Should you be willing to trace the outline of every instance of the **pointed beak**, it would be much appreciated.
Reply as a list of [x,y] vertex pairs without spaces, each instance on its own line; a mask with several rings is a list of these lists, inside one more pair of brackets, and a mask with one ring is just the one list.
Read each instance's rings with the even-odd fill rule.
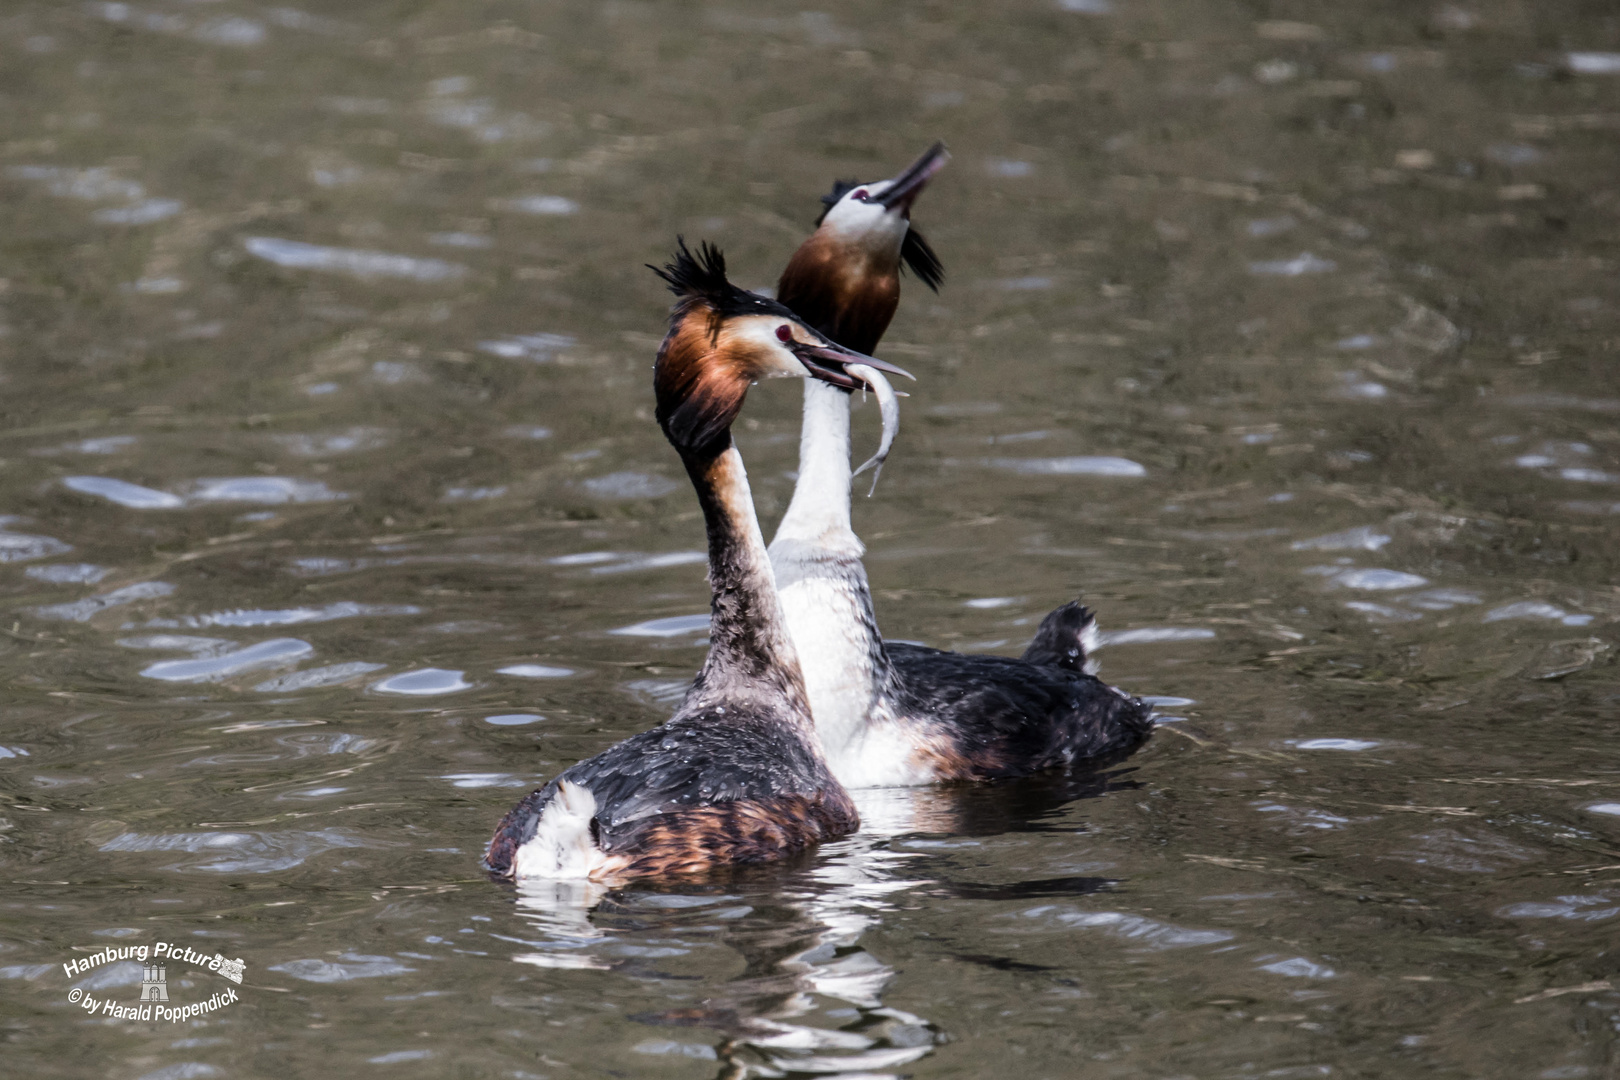
[[916,161],[891,181],[891,185],[877,200],[886,209],[908,215],[912,203],[929,181],[951,158],[942,142],[937,142]]
[[849,365],[863,365],[877,370],[902,376],[915,381],[915,377],[898,366],[829,342],[823,345],[814,345],[796,342],[788,346],[814,378],[848,389],[872,387],[868,381],[847,370]]

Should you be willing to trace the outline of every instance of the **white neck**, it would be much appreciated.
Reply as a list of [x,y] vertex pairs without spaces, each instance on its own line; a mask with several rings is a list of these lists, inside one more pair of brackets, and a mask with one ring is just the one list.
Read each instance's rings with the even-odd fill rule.
[[850,456],[850,412],[849,393],[816,379],[805,379],[799,471],[791,503],[778,528],[772,547],[786,540],[797,541],[829,554],[858,560],[865,550],[850,524],[851,475]]
[[875,621],[868,582],[860,557],[865,549],[850,526],[850,428],[848,395],[834,387],[806,380],[799,473],[793,498],[769,550],[784,619],[797,650],[812,715],[830,770],[847,786],[868,786],[877,781],[872,743],[872,719],[888,677],[887,658]]

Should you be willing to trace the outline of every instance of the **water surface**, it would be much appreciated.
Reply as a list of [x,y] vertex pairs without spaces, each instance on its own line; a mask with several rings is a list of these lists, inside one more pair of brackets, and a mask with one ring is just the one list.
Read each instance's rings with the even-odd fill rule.
[[[1603,5],[1055,2],[838,6],[374,2],[286,8],[238,1],[52,4],[15,0],[0,18],[0,710],[0,985],[10,1068],[28,1076],[722,1076],[1611,1077],[1620,1015],[1620,769],[1616,528],[1620,521],[1616,147],[1620,132],[1620,25]],[[642,264],[665,258],[677,233],[722,244],[741,283],[769,286],[836,176],[887,176],[938,137],[955,155],[915,213],[950,274],[937,297],[911,281],[883,353],[919,375],[878,494],[855,509],[888,636],[1016,655],[1046,610],[1082,593],[1107,631],[1103,676],[1157,702],[1164,722],[1149,747],[1111,774],[962,790],[863,794],[864,831],[798,862],[696,887],[513,891],[477,873],[480,846],[511,802],[564,767],[666,717],[704,654],[702,523],[676,460],[651,421],[648,374],[667,300]],[[231,985],[242,1001],[183,1025],[87,1018],[69,991],[133,1003],[143,972],[127,960],[70,980],[65,960],[157,940],[246,960],[244,983],[170,962],[171,1000],[192,1004]],[[797,439],[797,387],[756,390],[738,433],[767,530],[787,505]],[[856,414],[862,452],[876,439],[876,408]]]

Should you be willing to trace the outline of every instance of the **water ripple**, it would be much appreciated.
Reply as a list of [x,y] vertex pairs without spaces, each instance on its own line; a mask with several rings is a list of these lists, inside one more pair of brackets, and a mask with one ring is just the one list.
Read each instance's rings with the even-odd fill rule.
[[1019,913],[1016,917],[1040,921],[1056,928],[1100,929],[1113,936],[1128,940],[1150,950],[1161,950],[1218,944],[1233,940],[1235,935],[1229,931],[1190,929],[1132,914],[1107,911],[1083,911],[1055,906],[1041,906]]
[[469,272],[467,266],[430,258],[421,258],[370,250],[337,248],[271,237],[249,237],[243,243],[250,254],[286,268],[342,273],[364,280],[388,277],[431,283],[458,280]]
[[473,686],[463,678],[464,672],[457,670],[439,669],[430,667],[402,673],[380,681],[372,685],[371,689],[382,693],[415,696],[431,696],[453,693],[469,689]]
[[1393,539],[1388,535],[1379,532],[1370,526],[1359,526],[1318,537],[1296,541],[1290,545],[1293,550],[1317,550],[1330,551],[1355,550],[1378,551]]
[[176,495],[111,478],[95,476],[74,476],[63,479],[64,486],[76,492],[98,496],[123,506],[136,509],[170,509],[182,507],[185,501]]
[[320,959],[302,959],[269,966],[267,970],[279,972],[307,982],[320,983],[334,983],[366,978],[384,977],[410,973],[417,970],[400,963],[392,957],[351,953],[342,953],[336,961]]
[[[977,464],[1025,475],[1098,476],[1136,478],[1146,476],[1148,471],[1141,464],[1121,457],[1105,456],[1074,456],[1047,458],[982,458]],[[947,459],[945,465],[960,465],[964,462]]]
[[268,668],[288,666],[314,653],[313,645],[299,639],[276,638],[210,657],[189,660],[163,661],[150,665],[139,673],[146,678],[172,682],[199,683],[220,681],[236,675]]
[[[27,577],[52,584],[96,584],[105,578],[110,572],[107,568],[91,564],[79,563],[77,564],[56,564],[26,568],[24,572]],[[15,556],[6,558],[5,537],[0,534],[0,562],[11,561],[19,561]]]
[[30,609],[33,614],[42,618],[81,622],[87,622],[95,615],[107,609],[149,599],[154,599],[171,595],[176,589],[169,583],[152,581],[137,583],[70,603],[43,606]]
[[322,502],[344,499],[349,496],[329,490],[324,482],[300,480],[286,477],[261,476],[244,477],[205,478],[197,480],[190,494],[191,499],[202,502],[246,502],[274,505],[289,503],[303,503]]
[[[50,537],[0,531],[0,563],[29,561],[63,554],[72,550],[71,545]],[[62,576],[71,573],[72,567],[42,568],[29,568],[28,576],[61,583],[73,580],[100,580],[80,577]],[[46,571],[54,571],[56,576],[46,576]]]
[[610,634],[624,636],[668,638],[708,632],[710,617],[707,613],[669,617],[650,620],[610,630]]
[[339,685],[353,681],[363,675],[383,669],[386,665],[378,663],[362,662],[350,662],[320,667],[279,676],[256,685],[254,691],[268,693],[288,692]]
[[365,847],[364,843],[339,830],[330,830],[271,832],[265,831],[138,834],[123,833],[101,845],[99,851],[122,853],[179,852],[202,855],[204,859],[171,865],[164,869],[232,873],[265,873],[289,869],[329,850]]

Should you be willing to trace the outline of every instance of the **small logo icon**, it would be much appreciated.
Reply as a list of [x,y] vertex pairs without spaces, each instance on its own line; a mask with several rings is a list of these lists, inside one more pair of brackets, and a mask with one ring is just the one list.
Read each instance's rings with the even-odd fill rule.
[[169,997],[166,979],[166,965],[156,964],[145,964],[143,970],[143,977],[140,1000],[144,1002],[167,1002]]

